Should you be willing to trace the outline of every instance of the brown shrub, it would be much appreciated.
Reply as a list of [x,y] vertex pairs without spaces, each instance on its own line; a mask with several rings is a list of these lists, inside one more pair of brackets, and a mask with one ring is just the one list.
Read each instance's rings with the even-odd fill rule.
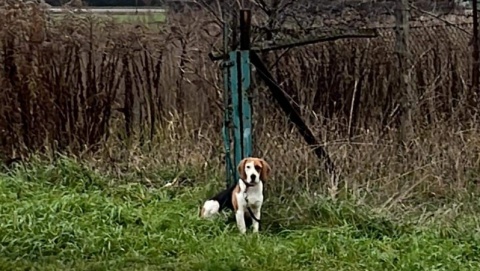
[[[40,150],[68,151],[75,154],[94,153],[109,163],[127,162],[152,166],[166,165],[221,168],[223,156],[220,134],[222,110],[222,81],[219,64],[210,62],[207,55],[220,40],[219,30],[205,13],[171,15],[168,24],[160,26],[126,25],[93,18],[68,15],[61,19],[48,20],[44,12],[35,6],[21,5],[1,10],[0,22],[1,63],[0,78],[2,89],[0,96],[0,146],[3,156],[7,158]],[[472,95],[468,86],[471,66],[469,36],[455,27],[431,26],[412,29],[411,42],[414,62],[411,68],[412,82],[418,98],[415,107],[415,131],[407,148],[399,149],[395,140],[397,121],[396,111],[402,94],[397,91],[399,77],[395,55],[393,29],[381,28],[379,37],[372,39],[349,39],[292,49],[277,62],[276,57],[281,53],[271,53],[265,61],[273,66],[272,72],[289,96],[301,107],[303,116],[330,152],[342,174],[345,184],[361,195],[371,195],[388,204],[406,200],[414,196],[444,195],[471,187],[478,161],[478,140],[469,120],[475,111],[466,103]],[[274,165],[278,190],[327,188],[329,184],[324,182],[318,162],[277,107],[266,88],[254,77],[255,155],[264,156]],[[300,186],[292,186],[291,178],[297,178]],[[145,152],[143,148],[147,142],[151,151]],[[388,193],[371,194],[376,190]]]

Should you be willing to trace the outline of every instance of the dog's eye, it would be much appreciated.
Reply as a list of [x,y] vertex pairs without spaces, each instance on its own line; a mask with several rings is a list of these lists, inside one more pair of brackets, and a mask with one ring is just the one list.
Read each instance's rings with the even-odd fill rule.
[[246,166],[247,169],[250,169],[252,167],[250,166]]
[[261,167],[259,166],[255,166],[255,170],[260,171],[261,169]]

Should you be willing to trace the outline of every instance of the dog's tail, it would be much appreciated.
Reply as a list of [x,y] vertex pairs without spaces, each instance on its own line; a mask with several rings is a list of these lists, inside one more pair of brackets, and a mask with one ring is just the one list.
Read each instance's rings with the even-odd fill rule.
[[204,204],[202,208],[200,209],[199,216],[202,218],[209,218],[218,213],[220,209],[220,203],[216,200],[207,200]]

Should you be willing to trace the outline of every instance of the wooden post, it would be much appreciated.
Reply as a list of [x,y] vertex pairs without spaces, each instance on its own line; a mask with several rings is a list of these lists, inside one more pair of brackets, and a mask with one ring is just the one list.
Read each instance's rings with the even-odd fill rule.
[[479,89],[479,73],[480,65],[479,61],[480,55],[479,49],[478,30],[478,12],[477,8],[478,8],[477,0],[473,0],[473,38],[472,36],[473,49],[472,58],[473,56],[472,71],[472,88],[471,97],[476,97],[476,99],[472,99],[472,101],[476,101],[479,97],[477,96]]
[[408,130],[412,131],[412,108],[414,101],[414,96],[411,88],[409,72],[410,64],[409,57],[410,59],[409,44],[408,39],[409,35],[408,0],[397,0],[395,8],[396,28],[395,26],[396,40],[396,52],[399,64],[400,82],[400,89],[399,89],[401,97],[400,102],[400,113],[401,125],[399,133],[399,141],[405,144]]

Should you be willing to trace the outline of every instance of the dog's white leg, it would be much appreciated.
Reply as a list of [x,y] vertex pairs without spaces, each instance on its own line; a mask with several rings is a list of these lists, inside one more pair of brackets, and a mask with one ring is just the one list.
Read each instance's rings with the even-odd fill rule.
[[[261,220],[261,206],[257,206],[259,207],[252,208],[252,212],[254,215],[258,220]],[[259,231],[259,222],[252,218],[252,222],[253,232],[255,233]]]
[[240,233],[245,234],[246,232],[246,227],[245,220],[244,216],[245,214],[243,209],[239,208],[236,212],[235,217],[236,215],[236,220],[237,226],[240,232]]

